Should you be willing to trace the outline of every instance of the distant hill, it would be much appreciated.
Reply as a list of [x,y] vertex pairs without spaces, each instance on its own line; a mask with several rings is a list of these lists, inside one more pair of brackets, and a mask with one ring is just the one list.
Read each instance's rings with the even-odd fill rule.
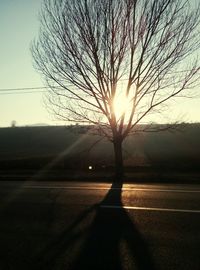
[[[89,164],[98,168],[113,166],[113,151],[112,144],[104,139],[96,145],[95,142],[99,139],[97,136],[89,135],[86,128],[79,126],[36,126],[32,127],[24,127],[0,128],[0,169],[23,168],[39,168],[51,164],[50,166],[57,168],[88,168]],[[181,131],[164,131],[156,133],[147,133],[143,132],[137,133],[133,136],[128,137],[124,144],[124,159],[126,167],[139,167],[180,168],[198,168],[200,163],[200,124],[187,124],[181,127]],[[94,143],[95,147],[91,148]]]

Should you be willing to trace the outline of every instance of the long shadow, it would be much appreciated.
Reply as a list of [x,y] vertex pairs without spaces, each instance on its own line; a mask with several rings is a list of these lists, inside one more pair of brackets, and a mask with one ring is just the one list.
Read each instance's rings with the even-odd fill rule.
[[[83,212],[69,228],[47,248],[48,254],[52,247],[53,252],[48,255],[48,269],[68,269],[72,270],[91,269],[107,269],[111,270],[134,269],[143,270],[150,269],[154,270],[156,269],[146,242],[145,241],[134,223],[133,218],[130,218],[128,212],[123,207],[121,196],[122,190],[122,182],[120,183],[113,183],[105,198],[97,205],[95,205]],[[70,263],[64,263],[66,257],[70,254],[70,250],[74,242],[78,241],[84,233],[86,235],[75,256],[71,261],[67,259]],[[90,226],[84,231],[76,229],[88,216],[92,211],[94,216]],[[45,255],[43,251],[43,256]]]
[[111,188],[100,204],[96,212],[96,215],[91,228],[89,236],[79,257],[72,269],[138,269],[142,270],[147,269],[155,269],[155,267],[152,258],[145,241],[129,216],[127,212],[123,207],[121,197],[122,187],[122,183],[113,183]]

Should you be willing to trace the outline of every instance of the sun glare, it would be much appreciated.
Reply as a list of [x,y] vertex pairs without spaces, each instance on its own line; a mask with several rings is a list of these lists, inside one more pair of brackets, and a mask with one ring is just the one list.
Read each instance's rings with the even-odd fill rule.
[[115,97],[114,101],[113,105],[114,103],[114,109],[115,115],[118,121],[125,112],[126,117],[127,115],[127,114],[130,109],[131,104],[130,103],[130,98],[127,97],[123,95],[119,95]]

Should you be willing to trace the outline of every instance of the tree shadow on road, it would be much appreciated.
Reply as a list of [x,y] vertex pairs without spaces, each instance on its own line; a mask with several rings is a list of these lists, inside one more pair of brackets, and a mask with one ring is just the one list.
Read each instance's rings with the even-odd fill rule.
[[[53,242],[50,247],[47,247],[48,259],[48,269],[68,269],[73,270],[88,269],[107,269],[111,270],[134,269],[142,270],[151,269],[155,270],[156,269],[149,250],[147,244],[138,229],[134,223],[133,219],[129,217],[127,210],[123,208],[121,197],[122,189],[122,183],[113,183],[105,198],[98,204],[93,206],[82,213],[72,225]],[[85,230],[80,225],[91,213],[93,211],[93,217],[89,227],[85,228]],[[76,249],[76,256],[71,256],[74,258],[67,258],[70,254],[75,242],[78,243],[83,235],[86,235]],[[83,229],[77,230],[77,226]]]

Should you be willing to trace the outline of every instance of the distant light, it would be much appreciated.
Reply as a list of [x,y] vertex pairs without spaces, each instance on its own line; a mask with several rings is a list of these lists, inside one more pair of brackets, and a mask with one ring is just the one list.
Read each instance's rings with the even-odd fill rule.
[[91,169],[92,171],[93,167],[91,165],[88,167],[90,171]]

